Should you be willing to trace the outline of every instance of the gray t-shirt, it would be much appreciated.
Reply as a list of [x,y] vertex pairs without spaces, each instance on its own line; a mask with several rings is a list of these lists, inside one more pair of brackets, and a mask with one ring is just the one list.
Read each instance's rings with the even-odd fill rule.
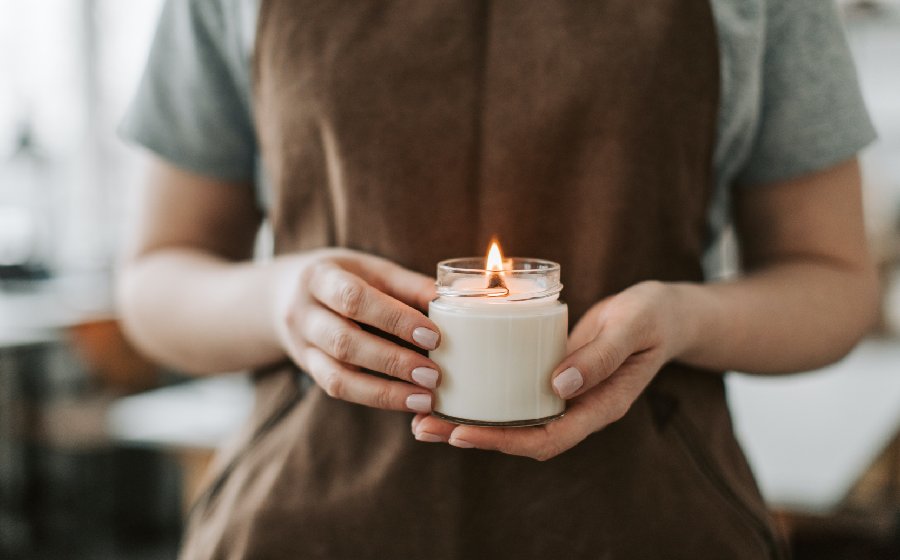
[[[876,137],[861,97],[854,66],[835,5],[831,0],[711,0],[718,34],[721,84],[717,140],[712,171],[716,188],[708,218],[710,247],[730,221],[730,190],[781,181],[829,167],[851,157]],[[256,180],[261,205],[266,206],[269,192],[260,174],[252,111],[251,62],[259,0],[166,0],[143,79],[121,129],[122,134],[175,165],[197,173],[233,181]]]

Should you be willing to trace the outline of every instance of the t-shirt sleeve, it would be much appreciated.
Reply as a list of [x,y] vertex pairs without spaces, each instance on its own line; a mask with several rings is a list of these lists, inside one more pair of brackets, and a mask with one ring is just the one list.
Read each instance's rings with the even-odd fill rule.
[[119,128],[122,137],[145,147],[174,165],[199,174],[230,181],[250,181],[255,177],[256,142],[249,102],[249,87],[240,71],[241,57],[238,51],[237,25],[229,19],[221,1],[201,0],[167,0],[162,11],[145,70],[135,96]]
[[850,158],[875,139],[876,135],[862,98],[853,61],[841,24],[837,8],[832,0],[767,0],[766,31],[760,120],[751,153],[736,180],[737,185],[757,185],[786,180],[824,169]]

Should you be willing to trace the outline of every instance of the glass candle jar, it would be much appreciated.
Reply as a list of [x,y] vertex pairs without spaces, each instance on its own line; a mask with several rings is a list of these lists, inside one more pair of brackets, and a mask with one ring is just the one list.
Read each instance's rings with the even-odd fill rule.
[[547,260],[516,258],[507,259],[500,270],[487,270],[484,259],[466,258],[441,261],[437,271],[437,298],[429,304],[429,317],[441,330],[441,346],[428,354],[441,368],[443,380],[435,392],[434,415],[455,423],[491,426],[525,426],[542,424],[562,416],[566,403],[552,389],[550,375],[565,356],[567,332],[567,306],[558,299],[561,289],[559,264]]

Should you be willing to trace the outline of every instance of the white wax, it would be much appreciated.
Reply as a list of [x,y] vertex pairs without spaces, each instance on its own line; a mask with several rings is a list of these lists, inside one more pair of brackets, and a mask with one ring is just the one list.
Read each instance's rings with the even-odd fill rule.
[[442,373],[441,383],[435,393],[434,412],[459,419],[481,422],[518,422],[526,425],[530,421],[557,416],[564,411],[565,402],[552,391],[550,376],[553,370],[564,358],[567,332],[567,306],[553,298],[523,301],[498,301],[495,297],[459,298],[441,297],[429,305],[429,316],[441,330],[441,346],[429,355],[440,366]]

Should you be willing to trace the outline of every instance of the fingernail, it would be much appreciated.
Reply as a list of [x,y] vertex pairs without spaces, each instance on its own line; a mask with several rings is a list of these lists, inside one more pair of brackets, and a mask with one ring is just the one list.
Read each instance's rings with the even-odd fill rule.
[[420,432],[415,435],[415,437],[418,441],[427,442],[442,442],[445,440],[440,436],[426,432]]
[[435,332],[424,327],[418,327],[414,329],[412,336],[415,342],[422,347],[428,350],[432,350],[436,348],[438,343],[439,335]]
[[411,430],[414,436],[416,433],[416,429],[418,425],[421,421],[421,418],[418,416],[414,416],[411,423]]
[[439,374],[436,370],[425,367],[418,367],[412,370],[411,376],[414,381],[425,388],[432,389],[436,388]]
[[416,412],[427,413],[431,412],[431,407],[432,399],[431,395],[425,394],[412,394],[406,398],[406,406],[411,410]]
[[552,383],[560,397],[564,399],[569,397],[582,387],[584,382],[582,374],[575,367],[570,367],[557,376]]
[[475,448],[474,444],[464,440],[458,438],[452,437],[449,441],[450,445],[460,448]]

